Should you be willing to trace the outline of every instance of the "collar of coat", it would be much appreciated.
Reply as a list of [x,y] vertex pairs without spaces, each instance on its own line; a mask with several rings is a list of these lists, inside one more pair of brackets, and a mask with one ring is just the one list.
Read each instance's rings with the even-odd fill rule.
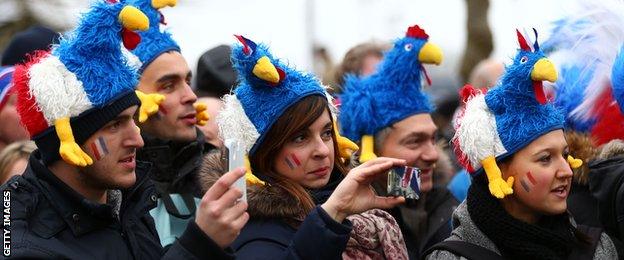
[[[80,236],[108,226],[116,220],[119,213],[116,208],[108,204],[101,204],[89,201],[55,176],[40,160],[39,151],[35,151],[29,159],[29,165],[23,177],[30,183],[38,187],[41,195],[38,199],[43,199],[50,205],[53,211],[39,204],[32,209],[31,215],[33,231],[44,237],[50,237],[61,231],[65,226],[69,227],[75,236]],[[148,180],[147,176],[149,171],[150,165],[146,163],[138,162],[136,172],[137,177],[135,185],[128,189],[121,190],[124,199],[121,203],[121,208],[131,208],[136,211],[138,209],[127,205],[132,204],[143,204],[137,206],[145,209],[153,207],[154,201],[136,201],[138,197],[149,198],[149,196],[137,196],[144,192],[151,192],[149,188],[152,184]],[[53,221],[59,217],[59,221]]]

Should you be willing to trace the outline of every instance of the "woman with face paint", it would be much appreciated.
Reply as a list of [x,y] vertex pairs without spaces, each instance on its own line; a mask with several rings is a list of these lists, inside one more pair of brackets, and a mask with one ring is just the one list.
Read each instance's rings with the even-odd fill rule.
[[[387,158],[378,158],[351,170],[348,174],[339,155],[344,153],[350,142],[336,133],[331,103],[326,92],[315,77],[295,70],[274,59],[266,46],[255,43],[241,36],[236,36],[243,45],[233,46],[232,59],[239,76],[239,84],[233,95],[225,95],[224,106],[217,119],[223,139],[237,139],[247,151],[250,165],[247,177],[247,198],[250,220],[232,246],[238,259],[299,259],[304,258],[327,259],[342,259],[344,253],[346,257],[358,257],[348,249],[359,243],[350,240],[353,230],[364,224],[364,219],[380,224],[373,239],[374,248],[359,250],[363,254],[371,253],[395,259],[407,259],[407,254],[398,225],[388,213],[371,209],[392,207],[405,201],[403,197],[381,197],[376,195],[370,187],[370,183],[381,174],[385,174],[392,167],[405,165],[403,160]],[[207,171],[224,172],[218,162],[214,162]],[[384,242],[379,238],[384,234],[391,238]]]
[[[543,80],[554,82],[557,78],[557,73],[553,65],[540,50],[536,39],[533,46],[527,45],[527,36],[517,32],[520,48],[512,64],[508,67],[499,85],[488,91],[474,89],[468,85],[459,91],[466,105],[456,124],[456,133],[452,141],[459,160],[471,174],[473,181],[468,191],[467,199],[456,209],[453,216],[454,230],[449,238],[429,249],[427,259],[541,259],[618,259],[617,250],[613,240],[599,229],[577,225],[568,213],[566,200],[570,190],[572,178],[572,168],[578,168],[583,162],[570,156],[563,130],[563,115],[550,103],[546,100],[541,85]],[[470,253],[466,249],[476,250]]]

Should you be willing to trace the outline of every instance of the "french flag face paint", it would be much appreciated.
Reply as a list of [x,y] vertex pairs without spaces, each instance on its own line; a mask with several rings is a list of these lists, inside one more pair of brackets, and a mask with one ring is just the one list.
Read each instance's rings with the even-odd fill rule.
[[290,154],[284,159],[286,163],[291,170],[295,170],[294,169],[299,167],[301,164],[299,160],[295,154]]
[[96,160],[100,160],[103,157],[109,153],[104,138],[100,136],[95,141],[90,144],[90,147],[93,153]]
[[529,170],[525,176],[524,178],[520,180],[521,184],[523,188],[526,192],[530,192],[531,188],[537,184],[537,183],[531,172]]

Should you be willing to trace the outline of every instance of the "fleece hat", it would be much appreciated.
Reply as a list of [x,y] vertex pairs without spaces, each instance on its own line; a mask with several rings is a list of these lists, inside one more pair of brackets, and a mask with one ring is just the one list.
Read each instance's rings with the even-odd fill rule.
[[94,133],[117,116],[122,111],[132,106],[141,104],[133,88],[138,82],[137,70],[131,67],[122,52],[122,47],[131,48],[137,44],[140,39],[134,30],[146,30],[149,23],[147,17],[135,7],[122,3],[109,0],[95,2],[82,17],[77,28],[50,51],[37,53],[28,63],[16,67],[14,78],[14,87],[18,95],[18,103],[17,108],[22,122],[42,153],[44,163],[49,164],[61,158],[69,164],[83,166],[90,165],[93,161],[79,146]]
[[427,96],[422,90],[422,83],[423,77],[430,85],[430,81],[423,64],[440,64],[442,60],[442,52],[438,46],[428,42],[429,37],[427,33],[417,25],[408,28],[405,36],[396,40],[392,49],[384,54],[384,58],[378,66],[377,72],[367,77],[361,78],[351,74],[346,76],[344,92],[340,97],[341,105],[339,119],[342,134],[351,140],[362,142],[362,153],[360,157],[361,162],[374,158],[372,137],[379,131],[395,123],[413,115],[432,112],[433,107]]
[[4,106],[8,100],[10,95],[10,91],[12,90],[12,80],[14,71],[14,67],[13,66],[9,66],[7,67],[0,67],[0,110],[1,112],[4,107]]
[[28,55],[38,50],[48,50],[52,44],[58,44],[59,34],[45,27],[39,26],[32,26],[26,30],[18,33],[11,40],[2,54],[1,66],[12,66],[26,61]]
[[517,31],[517,36],[520,47],[511,65],[507,66],[505,72],[499,85],[488,91],[475,89],[467,85],[459,92],[466,105],[455,124],[456,133],[452,141],[457,157],[462,165],[472,174],[479,174],[484,170],[488,177],[490,192],[499,199],[512,193],[513,176],[507,181],[503,181],[497,162],[512,155],[539,137],[554,130],[563,129],[564,123],[563,115],[547,99],[543,89],[542,81],[556,82],[557,72],[553,64],[547,59],[539,48],[537,40],[537,31],[534,30],[535,36],[535,42],[531,47],[527,42],[528,36]]
[[145,31],[139,32],[141,42],[132,52],[142,63],[140,70],[142,71],[154,60],[162,54],[169,51],[175,51],[180,52],[180,48],[169,32],[164,29],[161,29],[161,25],[166,25],[167,23],[163,14],[158,10],[167,6],[173,7],[177,4],[177,0],[135,0],[130,2],[146,14],[149,20],[149,29]]
[[241,44],[233,47],[232,52],[232,59],[234,67],[237,71],[239,84],[233,94],[224,95],[224,107],[217,118],[221,134],[224,140],[232,138],[239,140],[250,156],[255,152],[274,123],[284,112],[288,108],[307,96],[316,95],[328,97],[327,91],[313,75],[296,70],[287,66],[278,59],[274,58],[267,45],[256,43],[242,36],[236,36]]

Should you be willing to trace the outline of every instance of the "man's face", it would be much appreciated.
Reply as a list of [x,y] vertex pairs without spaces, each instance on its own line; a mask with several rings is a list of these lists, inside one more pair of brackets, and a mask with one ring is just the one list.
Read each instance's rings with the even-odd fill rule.
[[125,110],[114,119],[91,136],[81,147],[95,162],[91,165],[80,169],[82,180],[87,185],[101,189],[122,189],[131,187],[135,183],[136,179],[135,169],[136,165],[136,150],[144,145],[140,132],[133,119],[138,106],[134,106]]
[[165,95],[165,100],[161,103],[159,112],[155,115],[152,115],[145,123],[141,124],[141,129],[147,133],[161,139],[188,142],[196,139],[196,113],[193,105],[197,99],[190,86],[191,78],[191,72],[187,64],[182,55],[177,51],[163,53],[147,66],[143,72],[137,89],[147,94],[154,93]]
[[26,130],[22,126],[20,122],[18,114],[15,106],[16,102],[16,94],[11,94],[6,98],[8,99],[4,106],[0,111],[0,141],[8,144],[17,141],[23,140],[27,140],[29,136]]
[[402,159],[406,160],[408,166],[413,166],[421,169],[421,191],[426,192],[430,191],[433,185],[432,178],[433,169],[439,157],[435,144],[435,139],[437,128],[429,114],[417,114],[404,119],[394,124],[387,136],[377,150],[377,155],[380,156]]

